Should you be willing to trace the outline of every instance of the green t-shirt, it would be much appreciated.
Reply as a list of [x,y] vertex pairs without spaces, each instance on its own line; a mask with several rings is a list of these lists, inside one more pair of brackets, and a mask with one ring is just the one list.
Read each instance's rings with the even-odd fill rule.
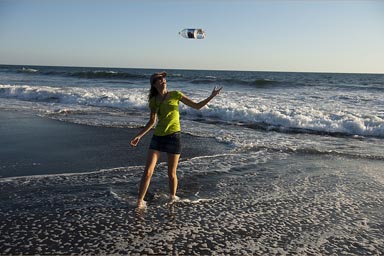
[[156,112],[158,117],[158,121],[154,131],[154,135],[159,136],[163,136],[171,134],[177,132],[181,131],[179,117],[179,102],[182,97],[182,93],[178,91],[170,91],[170,98],[162,102],[156,101],[156,97],[152,97],[149,101],[149,106],[151,110]]

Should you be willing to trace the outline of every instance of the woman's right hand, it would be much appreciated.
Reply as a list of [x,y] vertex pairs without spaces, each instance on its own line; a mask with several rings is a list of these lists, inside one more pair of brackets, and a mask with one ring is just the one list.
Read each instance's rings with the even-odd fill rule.
[[217,88],[216,85],[213,89],[213,92],[212,90],[211,96],[214,97],[218,95],[222,89],[224,87]]
[[136,147],[140,140],[140,137],[136,136],[138,137],[133,138],[130,143],[130,144],[132,147]]

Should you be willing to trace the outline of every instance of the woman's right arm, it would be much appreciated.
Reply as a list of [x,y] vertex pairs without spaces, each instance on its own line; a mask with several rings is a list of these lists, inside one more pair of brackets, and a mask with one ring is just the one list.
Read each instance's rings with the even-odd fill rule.
[[151,128],[155,125],[156,121],[156,112],[151,110],[150,117],[150,118],[145,127],[131,140],[130,144],[132,147],[136,147],[142,137],[151,130]]

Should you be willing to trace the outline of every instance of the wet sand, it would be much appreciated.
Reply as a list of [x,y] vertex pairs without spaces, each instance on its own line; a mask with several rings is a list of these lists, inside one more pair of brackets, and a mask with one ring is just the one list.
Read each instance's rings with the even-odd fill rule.
[[[2,152],[17,163],[27,153],[34,155],[33,161],[51,160],[51,166],[63,167],[64,159],[69,159],[76,168],[85,163],[87,157],[92,157],[96,163],[89,161],[98,170],[102,164],[110,165],[111,169],[77,174],[30,176],[0,179],[0,255],[11,255],[382,255],[384,251],[383,224],[384,195],[382,172],[382,161],[326,154],[280,152],[263,149],[246,152],[227,151],[214,156],[186,158],[205,154],[216,153],[227,148],[213,139],[184,136],[184,159],[179,165],[178,172],[179,186],[177,194],[182,200],[170,204],[168,200],[168,181],[166,164],[162,163],[156,167],[146,199],[149,208],[141,212],[136,210],[137,191],[142,172],[142,166],[150,136],[146,137],[140,147],[134,150],[129,148],[129,139],[138,131],[134,129],[113,129],[74,125],[23,114],[7,112],[0,117],[8,116],[8,122],[1,122],[1,142],[7,141],[9,147],[1,147]],[[61,158],[53,158],[54,154],[62,153]],[[88,168],[85,164],[80,168],[83,172]],[[68,149],[76,153],[68,156]],[[53,163],[55,159],[61,159],[59,163]],[[113,168],[119,165],[126,166],[121,168]],[[36,165],[36,170],[44,165]]]
[[[69,123],[48,119],[31,114],[12,111],[0,111],[0,178],[22,176],[52,174],[95,171],[111,168],[144,165],[146,160],[147,151],[151,137],[151,132],[147,134],[135,149],[130,146],[130,141],[140,129],[96,127]],[[203,155],[217,154],[224,151],[227,147],[213,139],[203,138],[182,134],[182,141],[183,148],[181,160]],[[164,154],[160,161],[165,161]]]

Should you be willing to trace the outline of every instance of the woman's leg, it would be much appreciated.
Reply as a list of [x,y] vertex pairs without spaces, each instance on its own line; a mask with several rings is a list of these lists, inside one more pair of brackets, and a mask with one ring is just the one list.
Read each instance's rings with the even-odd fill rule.
[[179,160],[180,156],[180,154],[171,154],[169,153],[167,154],[168,158],[168,172],[169,184],[170,194],[170,198],[173,199],[176,197],[176,193],[178,184],[178,181],[176,173]]
[[144,206],[144,198],[148,189],[153,172],[160,155],[160,152],[155,150],[149,150],[147,158],[147,162],[142,177],[139,190],[138,203],[137,201],[138,207],[140,207]]

